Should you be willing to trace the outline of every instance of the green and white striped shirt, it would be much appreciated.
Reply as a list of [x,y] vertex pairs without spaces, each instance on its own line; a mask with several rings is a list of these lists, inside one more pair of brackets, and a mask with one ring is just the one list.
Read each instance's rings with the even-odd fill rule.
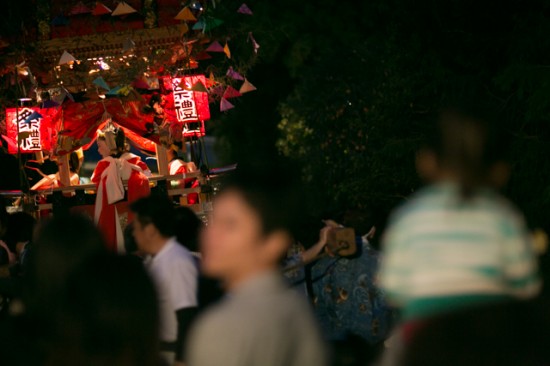
[[523,219],[507,201],[490,190],[483,190],[469,200],[463,200],[460,196],[458,186],[446,182],[426,188],[417,194],[395,214],[384,238],[384,253],[380,276],[380,282],[392,302],[403,310],[403,320],[416,319],[458,309],[471,305],[512,298],[528,298],[536,295],[540,288],[536,258]]

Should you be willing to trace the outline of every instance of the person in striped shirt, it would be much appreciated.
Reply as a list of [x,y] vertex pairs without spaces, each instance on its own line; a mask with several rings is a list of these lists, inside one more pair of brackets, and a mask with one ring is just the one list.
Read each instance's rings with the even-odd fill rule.
[[380,282],[392,303],[401,309],[403,323],[411,322],[473,306],[496,302],[534,297],[539,292],[540,284],[536,259],[524,221],[520,213],[495,190],[507,181],[507,169],[504,163],[502,140],[488,123],[463,111],[449,110],[442,113],[428,147],[417,154],[418,171],[432,183],[417,193],[394,214],[384,238],[384,255],[379,277]]

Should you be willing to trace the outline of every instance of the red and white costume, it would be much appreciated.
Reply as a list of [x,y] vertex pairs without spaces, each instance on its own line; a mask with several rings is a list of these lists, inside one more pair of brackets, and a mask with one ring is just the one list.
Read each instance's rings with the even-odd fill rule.
[[[129,204],[138,199],[149,195],[150,189],[148,178],[143,172],[140,162],[133,158],[140,158],[134,155],[128,161],[125,157],[117,158],[109,156],[99,161],[90,180],[97,185],[95,211],[94,220],[103,233],[105,239],[109,250],[118,253],[124,253],[123,232],[120,221],[116,203],[124,199],[125,193],[123,180],[128,180],[128,202]],[[128,218],[129,223],[133,218],[129,213]]]
[[[170,175],[183,175],[184,179],[178,181],[180,188],[195,188],[199,187],[199,182],[197,178],[186,178],[185,179],[185,174],[189,172],[186,163],[180,159],[175,159],[170,162],[168,166]],[[191,193],[187,195],[187,201],[189,205],[198,203],[198,193]]]

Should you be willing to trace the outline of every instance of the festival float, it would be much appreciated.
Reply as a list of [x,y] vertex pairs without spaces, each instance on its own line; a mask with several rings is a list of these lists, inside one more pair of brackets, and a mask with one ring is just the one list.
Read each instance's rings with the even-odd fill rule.
[[[96,188],[95,184],[72,185],[69,157],[72,152],[90,150],[101,132],[110,129],[122,129],[131,148],[157,160],[156,171],[148,178],[152,189],[179,198],[179,202],[202,214],[209,210],[215,178],[236,166],[217,168],[209,166],[203,142],[206,132],[206,123],[235,107],[235,99],[256,89],[246,77],[256,58],[260,47],[247,22],[253,14],[248,5],[219,0],[196,0],[184,3],[172,0],[82,1],[37,0],[35,12],[37,22],[31,42],[23,47],[10,47],[9,40],[1,40],[4,47],[2,79],[17,90],[17,100],[5,108],[5,119],[0,130],[8,152],[17,156],[21,174],[21,190],[1,193],[18,201],[27,210],[50,213],[68,209],[86,211],[92,215]],[[28,162],[41,162],[45,159],[56,161],[58,168],[58,184],[51,185],[46,189],[31,189],[25,174],[30,168]],[[196,170],[178,174],[170,174],[167,153],[170,149],[185,150]],[[174,184],[178,181],[194,179],[197,183],[191,187]],[[117,204],[123,212],[126,204],[122,201]],[[195,195],[199,199],[189,200],[188,195]],[[225,28],[231,23],[231,33]]]

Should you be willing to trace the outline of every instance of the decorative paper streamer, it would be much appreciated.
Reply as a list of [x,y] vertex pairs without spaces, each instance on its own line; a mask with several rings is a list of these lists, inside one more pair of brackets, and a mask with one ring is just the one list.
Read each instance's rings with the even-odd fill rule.
[[59,60],[58,65],[61,65],[76,61],[76,59],[69,53],[65,50]]
[[246,3],[243,3],[236,12],[247,15],[253,15],[253,13],[249,7],[248,7]]
[[229,67],[229,68],[227,71],[226,76],[230,77],[235,80],[245,80],[243,76],[242,75],[235,71],[234,71],[233,67]]
[[93,80],[93,84],[108,91],[111,90],[110,88],[104,79],[100,76]]
[[242,94],[234,88],[232,86],[228,86],[223,95],[223,98],[228,99],[234,98],[242,96]]
[[137,10],[132,7],[125,2],[123,1],[119,3],[115,9],[111,14],[113,16],[120,16],[129,14],[137,12]]
[[71,10],[69,13],[69,15],[80,15],[90,13],[91,11],[89,8],[84,5],[82,1],[79,1]]
[[245,78],[243,83],[239,90],[240,93],[242,94],[253,91],[257,90],[257,88]]
[[226,111],[234,108],[234,105],[227,100],[228,99],[222,98],[220,104],[220,111]]
[[113,11],[102,3],[98,1],[97,0],[94,10],[92,11],[92,15],[97,16],[98,16],[109,14]]
[[197,19],[193,14],[189,7],[184,7],[175,17],[174,19],[179,20],[191,22],[197,21]]
[[205,51],[208,52],[225,52],[224,49],[224,47],[217,41],[212,42]]
[[223,46],[223,51],[229,60],[230,58],[231,60],[231,52],[227,42],[226,43],[224,47]]

